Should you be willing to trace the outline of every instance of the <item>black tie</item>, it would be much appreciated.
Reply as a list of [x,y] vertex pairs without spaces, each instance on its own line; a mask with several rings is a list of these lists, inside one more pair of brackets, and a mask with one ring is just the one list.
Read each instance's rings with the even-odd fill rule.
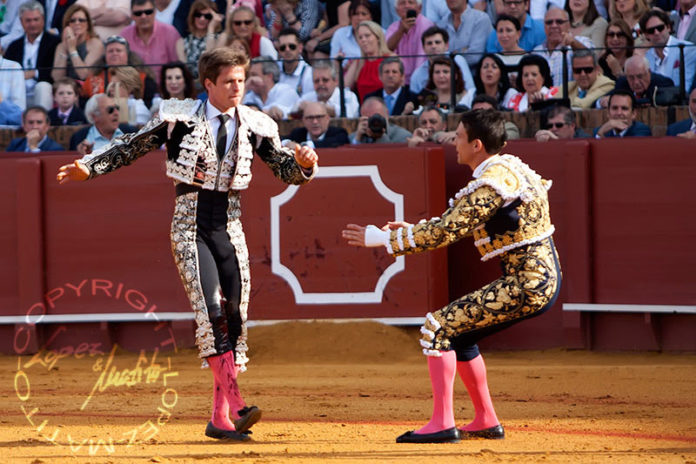
[[229,114],[222,113],[216,117],[220,120],[220,126],[217,134],[216,147],[217,153],[220,160],[224,157],[227,140],[227,132],[226,123],[230,118]]

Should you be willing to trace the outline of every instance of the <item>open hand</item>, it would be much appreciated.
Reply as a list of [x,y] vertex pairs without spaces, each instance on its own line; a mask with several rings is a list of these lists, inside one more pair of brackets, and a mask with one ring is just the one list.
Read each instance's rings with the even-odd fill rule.
[[75,160],[74,163],[61,166],[57,175],[57,179],[59,183],[63,184],[69,181],[83,181],[89,178],[89,172],[87,168],[81,163],[77,160]]

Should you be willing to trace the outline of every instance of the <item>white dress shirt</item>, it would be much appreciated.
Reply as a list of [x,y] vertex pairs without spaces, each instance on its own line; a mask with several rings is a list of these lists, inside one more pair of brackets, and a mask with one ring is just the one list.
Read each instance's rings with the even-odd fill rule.
[[[206,117],[211,126],[213,138],[216,140],[221,124],[220,120],[218,116],[223,113],[208,101],[206,103]],[[236,132],[236,108],[232,107],[224,113],[230,116],[225,125],[227,131],[227,138],[226,142],[225,153],[229,150]]]
[[283,119],[287,119],[288,115],[300,98],[294,88],[279,82],[274,85],[270,90],[264,102],[259,95],[252,91],[247,92],[243,100],[244,104],[254,105],[259,107],[263,112],[275,106],[279,108],[283,114]]

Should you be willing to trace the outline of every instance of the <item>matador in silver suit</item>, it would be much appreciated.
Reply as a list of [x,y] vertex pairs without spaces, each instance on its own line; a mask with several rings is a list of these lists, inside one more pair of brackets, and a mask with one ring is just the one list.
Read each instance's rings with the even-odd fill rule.
[[[316,153],[305,147],[294,152],[281,146],[276,123],[265,114],[240,104],[249,60],[226,49],[218,49],[201,56],[201,80],[205,82],[210,99],[206,102],[195,100],[164,100],[157,115],[138,132],[120,137],[102,149],[79,160],[92,178],[130,164],[147,153],[166,144],[166,175],[174,180],[176,195],[171,230],[172,253],[195,316],[196,326],[195,338],[200,356],[210,365],[214,375],[213,413],[205,434],[213,438],[241,441],[249,440],[247,430],[260,418],[261,410],[255,406],[247,407],[238,389],[237,374],[246,369],[247,335],[246,324],[250,290],[249,258],[241,221],[241,192],[248,187],[252,177],[251,164],[256,153],[284,183],[303,184],[309,181],[317,172]],[[217,74],[204,70],[204,62],[218,70]]]
[[[415,224],[391,223],[382,229],[349,225],[343,234],[350,244],[361,246],[385,246],[387,252],[395,256],[417,253],[445,246],[471,235],[484,261],[496,257],[500,259],[503,276],[435,311],[427,313],[420,343],[427,354],[434,399],[433,414],[430,422],[419,430],[406,433],[397,438],[397,442],[421,443],[450,442],[473,438],[504,439],[504,431],[495,414],[488,389],[485,366],[476,343],[482,338],[523,320],[541,314],[553,305],[560,289],[561,273],[556,251],[551,237],[554,231],[550,218],[547,191],[551,185],[517,157],[499,153],[505,142],[504,119],[494,111],[474,111],[463,114],[457,132],[458,162],[471,166],[474,178],[449,201],[449,207],[441,216]],[[453,383],[457,370],[464,382],[474,405],[476,419],[459,429],[455,425],[453,411]]]

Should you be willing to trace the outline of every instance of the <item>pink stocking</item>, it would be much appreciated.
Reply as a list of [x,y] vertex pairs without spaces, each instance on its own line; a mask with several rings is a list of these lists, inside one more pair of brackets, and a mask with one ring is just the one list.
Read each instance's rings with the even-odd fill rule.
[[237,411],[245,406],[245,403],[241,396],[237,382],[238,367],[234,363],[234,353],[230,351],[222,355],[209,357],[207,359],[215,378],[213,401],[213,412],[211,420],[214,426],[219,428],[233,430],[234,426],[230,420],[229,416],[230,410],[234,419],[239,417]]
[[460,428],[466,431],[477,431],[493,427],[499,424],[491,399],[487,383],[486,367],[483,359],[480,355],[470,361],[457,363],[457,370],[466,387],[475,409],[475,417],[472,422]]
[[431,419],[425,426],[414,432],[418,434],[434,433],[455,427],[453,408],[453,387],[456,371],[456,353],[452,351],[441,351],[442,356],[438,357],[428,356],[428,364],[433,396],[433,411]]

